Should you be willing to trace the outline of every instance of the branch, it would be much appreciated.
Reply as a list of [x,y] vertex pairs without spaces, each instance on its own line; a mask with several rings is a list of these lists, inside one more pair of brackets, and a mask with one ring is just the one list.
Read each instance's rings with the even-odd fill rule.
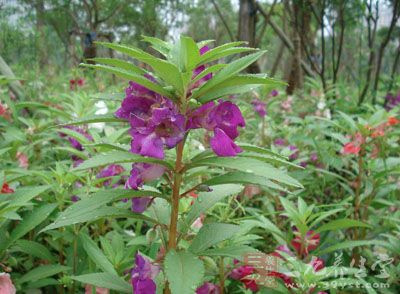
[[221,12],[215,0],[211,0],[216,10],[216,11],[220,18],[229,35],[230,39],[232,42],[236,40],[235,39],[230,29]]
[[[263,26],[258,38],[257,39],[255,43],[256,46],[254,47],[258,47],[259,43],[260,43],[262,38],[264,34],[268,23],[266,19],[265,18]],[[273,13],[274,8],[277,2],[277,0],[274,0],[269,11],[267,15],[267,18],[270,19],[270,18]]]
[[[257,8],[265,19],[271,26],[275,32],[292,54],[294,54],[294,47],[291,41],[287,36],[281,29],[273,20],[268,18],[268,16],[263,9],[257,2],[256,4]],[[312,70],[304,60],[301,60],[301,65],[304,71],[310,76],[314,76],[314,72]]]
[[103,18],[98,20],[98,23],[102,23],[107,21],[120,11],[125,5],[125,3],[122,3],[114,9],[109,15]]

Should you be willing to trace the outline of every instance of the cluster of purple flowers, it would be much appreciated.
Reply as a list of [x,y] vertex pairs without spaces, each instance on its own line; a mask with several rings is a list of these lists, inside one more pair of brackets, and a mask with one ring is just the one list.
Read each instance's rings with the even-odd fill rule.
[[400,92],[396,95],[391,94],[393,93],[388,93],[385,97],[385,101],[384,105],[386,110],[389,111],[396,107],[396,106],[400,104]]
[[[216,103],[211,101],[196,109],[190,109],[185,113],[181,113],[177,105],[167,98],[149,89],[134,82],[130,82],[126,91],[126,96],[115,115],[119,118],[129,121],[131,127],[129,132],[132,138],[131,145],[131,152],[140,155],[164,160],[165,154],[165,149],[171,149],[183,140],[189,130],[201,128],[214,132],[214,136],[210,140],[211,149],[219,156],[234,156],[242,150],[233,141],[239,135],[238,127],[245,127],[245,122],[239,108],[233,102],[220,100]],[[124,186],[128,189],[138,189],[145,183],[156,179],[163,175],[165,169],[161,166],[156,164],[142,163],[134,163],[128,180]],[[133,198],[132,203],[132,211],[139,213],[143,212],[151,202],[151,198]],[[210,73],[192,85],[190,91],[212,78]],[[194,70],[192,79],[201,73],[206,68],[202,66]],[[204,54],[209,47],[203,47],[199,53]],[[151,82],[157,82],[150,76],[146,76]]]

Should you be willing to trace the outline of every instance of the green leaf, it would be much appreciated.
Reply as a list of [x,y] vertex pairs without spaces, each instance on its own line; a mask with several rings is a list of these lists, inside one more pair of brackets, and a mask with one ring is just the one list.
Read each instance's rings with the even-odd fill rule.
[[[246,47],[237,47],[237,46],[245,44],[247,42],[241,41],[236,41],[238,42],[233,42],[227,43],[211,49],[203,54],[200,58],[199,63],[195,66],[199,66],[203,64],[208,63],[212,61],[235,53],[231,53],[227,52],[227,51],[236,49],[237,53],[239,53],[251,50],[257,50],[257,49]],[[241,51],[237,49],[243,49],[246,51]],[[226,52],[225,55],[222,53]]]
[[23,219],[14,229],[11,233],[9,239],[5,242],[0,244],[0,252],[32,230],[41,223],[48,218],[51,213],[57,206],[57,204],[46,204],[36,208],[26,216]]
[[173,64],[164,60],[158,59],[155,59],[147,62],[152,67],[158,78],[159,76],[162,80],[166,82],[168,86],[173,86],[177,91],[179,95],[182,95],[184,90],[184,86],[181,74],[178,68]]
[[214,100],[214,96],[221,96],[221,93],[224,93],[224,90],[228,91],[232,91],[232,89],[240,89],[240,87],[246,86],[246,89],[250,87],[253,88],[263,85],[265,86],[267,85],[273,87],[277,87],[285,84],[285,83],[277,80],[265,77],[261,77],[258,75],[237,75],[230,78],[220,83],[209,90],[197,100],[202,103],[205,103],[209,101]]
[[189,37],[181,36],[180,39],[180,57],[182,61],[183,68],[185,72],[190,72],[194,70],[199,60],[200,56],[199,49],[197,45],[193,39]]
[[352,219],[337,219],[339,220],[334,220],[329,222],[329,223],[323,225],[314,231],[315,234],[320,233],[326,231],[331,231],[336,230],[345,229],[353,227],[364,227],[371,228],[371,226],[360,221]]
[[70,267],[59,265],[40,265],[40,266],[33,269],[15,281],[19,284],[22,284],[28,282],[36,281],[45,278],[58,274],[58,273],[67,271],[71,269]]
[[243,53],[258,51],[260,49],[255,48],[245,47],[237,47],[233,48],[229,48],[221,51],[211,56],[207,56],[207,58],[205,58],[201,59],[200,64],[199,62],[200,65],[209,63],[222,58],[232,55],[236,54]]
[[302,188],[302,186],[299,182],[288,175],[284,172],[265,162],[255,159],[251,158],[237,157],[208,157],[210,158],[201,159],[197,161],[193,162],[187,167],[188,169],[199,166],[203,166],[220,167],[238,170],[243,172],[250,173],[260,176],[264,177],[267,179],[276,181],[291,186]]
[[102,42],[95,42],[95,43],[100,45],[120,52],[128,55],[134,58],[144,62],[145,60],[154,59],[155,57],[148,53],[144,51],[137,48],[134,48],[124,45],[112,43]]
[[79,125],[91,123],[106,122],[124,122],[126,121],[118,118],[117,118],[112,114],[108,114],[104,115],[98,115],[81,118],[65,123],[53,126],[51,127],[59,127],[73,125]]
[[357,126],[354,120],[348,115],[347,114],[340,111],[338,111],[339,115],[344,119],[348,127],[350,127],[350,130],[353,131],[357,130]]
[[197,100],[203,104],[204,104],[210,101],[212,101],[222,97],[237,94],[237,95],[250,92],[256,88],[254,85],[246,85],[244,86],[236,86],[221,88],[217,87],[217,88],[202,96]]
[[247,55],[236,60],[230,63],[226,66],[211,79],[208,81],[201,87],[193,92],[192,97],[193,98],[201,97],[212,89],[218,86],[223,82],[227,80],[249,66],[249,65],[253,63],[263,55],[266,51],[260,51],[255,53]]
[[218,223],[212,223],[208,224],[204,224],[200,230],[193,240],[188,250],[195,254],[198,254],[206,249],[232,237],[239,231],[239,226],[230,224]]
[[114,151],[108,153],[96,155],[88,160],[84,161],[82,164],[72,170],[77,171],[111,164],[129,162],[133,163],[134,162],[142,162],[159,164],[164,166],[171,170],[174,167],[165,161],[158,159],[147,157],[140,156],[127,151]]
[[218,257],[222,256],[236,259],[241,260],[243,259],[244,255],[255,252],[257,252],[257,250],[249,246],[245,245],[235,245],[231,246],[220,248],[209,249],[202,252],[198,254],[204,256]]
[[101,218],[110,217],[117,217],[141,219],[146,221],[158,223],[156,221],[142,214],[137,214],[127,210],[113,207],[105,206],[108,203],[126,198],[139,197],[145,197],[149,196],[160,197],[159,193],[152,191],[147,191],[141,190],[141,191],[118,189],[113,189],[111,190],[104,190],[93,194],[75,203],[62,212],[53,223],[41,230],[41,232],[61,227],[84,222],[94,221]]
[[233,183],[242,184],[251,184],[258,185],[262,187],[266,187],[281,191],[288,192],[288,190],[277,184],[271,181],[267,180],[263,177],[254,175],[254,174],[242,172],[230,172],[219,176],[215,176],[202,183],[205,185],[216,185]]
[[55,260],[54,256],[51,253],[47,247],[37,242],[28,240],[20,239],[22,240],[18,240],[13,248],[13,250],[19,251],[24,253],[41,259],[51,261],[49,262],[54,262]]
[[146,36],[142,36],[143,41],[145,41],[151,43],[153,48],[162,54],[167,58],[170,51],[172,46],[168,43],[160,39],[154,37]]
[[196,288],[199,286],[202,281],[205,271],[203,262],[194,255],[188,252],[177,252],[174,250],[170,250],[165,257],[164,268],[166,276],[167,277],[172,294],[188,294],[195,293]]
[[72,276],[71,278],[84,284],[94,285],[93,286],[105,288],[116,291],[119,293],[132,293],[132,289],[131,285],[118,276],[113,275],[108,273],[93,273],[77,276]]
[[19,187],[14,193],[0,196],[2,197],[2,201],[10,201],[8,205],[8,207],[18,207],[23,206],[29,201],[35,197],[41,194],[47,190],[52,186],[48,185],[46,186],[31,186]]
[[244,75],[238,75],[231,77],[223,82],[218,84],[218,88],[235,86],[242,85],[260,85],[281,86],[286,85],[286,83],[272,78],[268,78],[266,75],[262,74],[248,74]]
[[84,234],[80,234],[80,238],[82,242],[84,248],[86,252],[92,261],[101,269],[105,272],[109,272],[108,273],[113,275],[118,276],[118,274],[111,263],[99,248],[97,245],[88,235]]
[[93,61],[97,63],[101,63],[107,65],[113,66],[136,74],[142,75],[146,73],[147,72],[143,69],[127,61],[121,60],[122,59],[110,58],[92,58],[87,60],[92,61]]
[[384,246],[385,242],[377,240],[358,240],[354,241],[344,241],[328,247],[327,248],[319,249],[319,248],[314,251],[313,254],[317,256],[325,254],[339,250],[343,249],[347,249],[362,246],[377,245]]
[[77,131],[70,129],[66,128],[62,128],[59,132],[75,139],[80,143],[83,144],[89,144],[91,141],[85,136]]
[[200,192],[198,198],[196,199],[184,221],[182,224],[182,229],[185,233],[189,229],[191,225],[201,214],[205,212],[216,204],[216,203],[229,196],[236,195],[242,191],[243,187],[244,186],[232,184],[226,184],[224,185],[210,186],[211,192]]
[[101,70],[114,74],[121,77],[135,82],[161,95],[173,99],[175,98],[171,93],[159,85],[151,81],[145,77],[140,75],[123,70],[114,67],[103,65],[81,64],[79,65],[82,66]]
[[193,79],[191,83],[193,84],[195,83],[210,73],[214,73],[220,70],[226,66],[226,64],[216,64],[208,67],[200,73]]

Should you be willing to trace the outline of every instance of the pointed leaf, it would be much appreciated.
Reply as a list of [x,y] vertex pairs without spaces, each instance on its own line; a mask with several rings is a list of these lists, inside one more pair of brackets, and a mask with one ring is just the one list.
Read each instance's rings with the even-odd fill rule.
[[95,155],[95,156],[85,161],[73,170],[77,171],[111,164],[129,162],[133,163],[136,162],[142,162],[159,164],[164,166],[170,169],[174,169],[171,165],[165,161],[153,158],[140,156],[126,151],[113,151],[108,153]]
[[188,252],[177,252],[174,250],[170,250],[167,254],[165,258],[164,267],[165,273],[168,280],[170,289],[172,294],[193,294],[202,281],[205,271],[203,262],[194,255]]
[[204,224],[200,230],[193,240],[189,248],[192,253],[197,254],[217,244],[234,236],[239,230],[239,226],[230,224],[218,223],[212,223],[208,224]]
[[132,293],[132,289],[131,285],[118,276],[113,275],[108,273],[93,273],[77,276],[72,276],[71,278],[84,284],[87,284],[116,291],[119,293]]

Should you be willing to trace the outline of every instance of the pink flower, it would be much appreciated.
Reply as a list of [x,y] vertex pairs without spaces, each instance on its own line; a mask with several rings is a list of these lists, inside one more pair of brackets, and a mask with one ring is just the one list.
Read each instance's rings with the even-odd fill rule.
[[351,154],[358,155],[361,149],[361,147],[354,144],[354,142],[349,142],[344,145],[342,151],[343,154]]
[[251,290],[253,292],[257,292],[259,290],[258,285],[257,285],[255,280],[253,279],[243,279],[241,280],[243,283],[245,288]]
[[191,228],[193,228],[200,229],[203,225],[203,221],[205,217],[204,213],[203,215],[202,213],[201,216],[196,219],[191,226]]
[[324,268],[324,260],[318,257],[313,256],[309,264],[313,267],[316,272]]
[[[99,294],[109,294],[109,289],[97,287],[95,288],[96,292],[94,293]],[[85,294],[92,294],[92,292],[93,286],[92,286],[88,284],[85,287]]]
[[12,281],[9,274],[5,273],[0,273],[0,294],[14,294],[16,293],[16,289],[12,282]]
[[220,288],[219,286],[209,282],[205,282],[203,285],[196,290],[196,294],[219,294],[221,293]]
[[304,255],[302,254],[308,255],[310,251],[315,250],[319,244],[320,240],[320,235],[318,234],[314,234],[314,231],[311,230],[306,233],[306,236],[302,237],[299,231],[295,227],[294,232],[295,237],[291,242],[292,246],[294,247],[296,251],[299,255]]
[[243,265],[232,270],[232,271],[229,276],[233,279],[236,280],[240,280],[249,275],[253,274],[254,270],[253,266]]
[[3,105],[0,101],[0,117],[2,117],[7,120],[9,121],[11,120],[11,116],[9,111],[7,107],[7,105]]
[[400,120],[395,117],[389,117],[387,123],[390,127],[391,126],[396,125],[400,123]]
[[344,154],[351,154],[358,155],[358,154],[361,150],[361,145],[365,143],[365,139],[362,135],[361,133],[357,132],[354,136],[354,137],[353,141],[350,142],[345,144],[343,147],[342,152]]
[[246,185],[244,189],[243,194],[246,197],[251,198],[256,195],[260,194],[262,191],[260,187],[256,185]]
[[17,160],[18,158],[19,163],[19,167],[26,169],[28,168],[29,164],[28,158],[26,154],[18,151],[16,155]]
[[4,182],[1,189],[1,193],[6,194],[14,193],[14,190],[13,189],[9,187],[8,183]]
[[286,100],[281,103],[281,107],[284,111],[289,112],[292,110],[292,105],[293,99],[290,95]]

